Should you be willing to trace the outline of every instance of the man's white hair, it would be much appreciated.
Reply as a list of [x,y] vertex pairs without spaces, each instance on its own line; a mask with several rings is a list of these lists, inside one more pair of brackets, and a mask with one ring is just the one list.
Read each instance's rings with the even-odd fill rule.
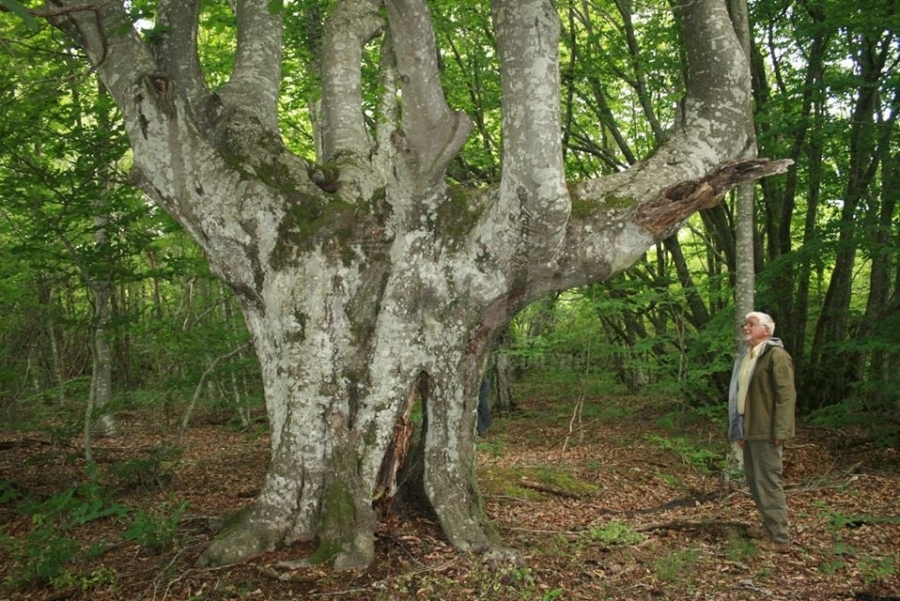
[[753,317],[757,318],[759,324],[766,328],[770,336],[774,335],[775,327],[775,323],[770,315],[766,313],[757,311],[751,311],[746,314],[744,319],[746,321]]

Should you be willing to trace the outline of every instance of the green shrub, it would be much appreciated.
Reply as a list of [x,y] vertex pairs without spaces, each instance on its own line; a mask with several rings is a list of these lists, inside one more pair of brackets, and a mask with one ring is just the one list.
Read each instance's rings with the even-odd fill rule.
[[898,566],[900,566],[900,555],[896,555],[892,557],[886,556],[878,556],[864,555],[860,558],[859,569],[861,574],[866,584],[870,586],[877,586],[884,585],[893,580],[894,576],[898,573]]
[[57,590],[70,589],[74,589],[86,592],[95,588],[103,586],[113,586],[117,583],[119,575],[116,569],[104,566],[100,567],[86,575],[78,575],[74,574],[68,570],[64,570],[62,574],[52,579],[51,584]]
[[184,501],[173,506],[173,502],[166,503],[159,509],[146,511],[142,509],[135,511],[128,522],[124,536],[125,540],[138,542],[146,553],[159,554],[172,546],[176,539],[177,533],[177,527],[189,503]]
[[170,547],[176,539],[178,525],[187,507],[187,503],[166,503],[154,511],[132,510],[107,498],[107,490],[100,486],[96,478],[92,478],[89,482],[64,491],[45,500],[35,501],[22,497],[9,484],[0,485],[0,498],[4,503],[17,502],[18,512],[31,518],[31,528],[22,536],[12,537],[0,529],[0,548],[9,554],[9,567],[4,584],[6,588],[13,590],[32,585],[50,585],[57,589],[77,588],[84,591],[97,586],[114,584],[118,577],[114,570],[101,567],[86,575],[80,575],[72,567],[79,562],[99,555],[106,547],[106,543],[94,544],[84,549],[75,534],[77,528],[98,520],[107,518],[128,519],[124,540],[137,541],[146,552],[159,553]]
[[0,493],[0,497],[8,500],[18,500],[18,510],[31,518],[31,528],[24,536],[15,538],[0,532],[0,545],[10,556],[11,566],[4,584],[13,589],[35,583],[53,583],[64,577],[66,567],[95,549],[82,552],[80,543],[73,535],[74,529],[97,520],[111,517],[120,518],[128,514],[128,508],[108,500],[96,478],[92,477],[90,481],[75,488],[71,488],[42,501],[33,501],[10,492],[8,484]]
[[67,564],[78,551],[79,547],[78,541],[60,534],[51,526],[44,522],[37,522],[24,538],[13,538],[0,531],[0,546],[9,554],[11,565],[4,582],[5,586],[13,590],[36,583],[49,583],[63,574]]

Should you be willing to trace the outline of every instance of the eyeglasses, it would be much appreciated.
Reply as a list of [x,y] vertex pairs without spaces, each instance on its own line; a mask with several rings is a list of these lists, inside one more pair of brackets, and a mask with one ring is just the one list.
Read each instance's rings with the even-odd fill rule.
[[752,328],[753,327],[762,326],[762,324],[749,322],[744,322],[741,327],[744,328],[744,327],[748,327]]

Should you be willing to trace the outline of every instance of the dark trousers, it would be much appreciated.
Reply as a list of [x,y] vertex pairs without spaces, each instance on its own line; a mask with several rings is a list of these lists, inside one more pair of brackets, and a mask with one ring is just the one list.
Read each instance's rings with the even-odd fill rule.
[[492,423],[492,417],[489,400],[489,394],[490,382],[488,378],[484,378],[481,384],[478,399],[476,419],[476,427],[477,433],[480,437],[485,433]]
[[745,441],[743,447],[744,473],[753,499],[762,517],[763,525],[775,542],[786,543],[790,541],[786,500],[783,483],[783,445],[776,446],[773,441]]

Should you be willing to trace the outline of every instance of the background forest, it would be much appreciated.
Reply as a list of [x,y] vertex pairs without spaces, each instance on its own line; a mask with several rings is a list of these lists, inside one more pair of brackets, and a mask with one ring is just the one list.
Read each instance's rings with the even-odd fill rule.
[[[236,300],[209,272],[200,250],[172,219],[128,184],[129,147],[116,111],[83,60],[67,46],[58,31],[0,11],[0,321],[0,417],[3,431],[43,431],[57,441],[83,437],[88,462],[95,437],[114,434],[122,421],[147,411],[181,437],[193,413],[202,412],[243,429],[265,421],[259,371]],[[788,175],[766,178],[756,189],[754,236],[757,309],[770,313],[795,362],[800,417],[806,424],[849,427],[882,446],[900,446],[900,172],[900,16],[892,0],[756,0],[750,3],[756,135],[760,156],[795,161]],[[735,345],[736,201],[730,197],[718,206],[703,211],[620,278],[539,301],[515,317],[494,356],[517,377],[539,373],[570,374],[575,397],[580,376],[607,375],[616,387],[721,419],[724,431],[725,393]],[[665,138],[683,92],[682,47],[666,3],[652,0],[559,1],[563,27],[564,154],[572,178],[613,173],[647,155]],[[432,4],[449,104],[471,115],[476,129],[450,172],[456,182],[488,186],[500,178],[499,82],[485,5],[437,0]],[[282,115],[294,143],[313,140],[305,99],[318,32],[310,24],[319,2],[286,4],[286,83]],[[206,64],[227,73],[234,41],[221,33],[231,15],[227,2],[211,2],[201,36]],[[135,22],[140,23],[142,2],[133,2]]]
[[[128,185],[129,150],[117,115],[79,56],[72,54],[50,28],[31,29],[8,13],[1,18],[0,171],[0,406],[6,425],[71,411],[66,427],[73,428],[86,408],[109,429],[116,410],[145,405],[180,416],[190,401],[230,413],[244,425],[262,405],[257,372],[239,311],[229,291],[211,277],[196,246],[166,214]],[[756,130],[760,156],[794,160],[790,174],[765,180],[757,189],[755,235],[756,307],[773,315],[781,338],[794,357],[803,419],[862,421],[896,443],[900,370],[900,168],[897,116],[900,84],[896,5],[886,0],[855,3],[759,1],[751,3]],[[734,346],[735,208],[729,198],[650,251],[638,265],[613,281],[546,299],[517,316],[501,349],[518,369],[550,368],[611,373],[628,389],[660,392],[692,406],[720,405]],[[621,2],[563,2],[564,152],[573,178],[615,172],[650,152],[665,136],[681,98],[680,45],[665,4]],[[477,129],[451,172],[456,181],[489,185],[499,177],[498,81],[484,6],[434,2],[449,104],[473,115]],[[318,34],[308,26],[317,3],[289,4],[287,51],[291,65],[283,114],[296,140],[310,140],[304,76]],[[224,2],[202,33],[207,62],[226,61],[233,41],[221,35],[217,20],[230,18]]]

